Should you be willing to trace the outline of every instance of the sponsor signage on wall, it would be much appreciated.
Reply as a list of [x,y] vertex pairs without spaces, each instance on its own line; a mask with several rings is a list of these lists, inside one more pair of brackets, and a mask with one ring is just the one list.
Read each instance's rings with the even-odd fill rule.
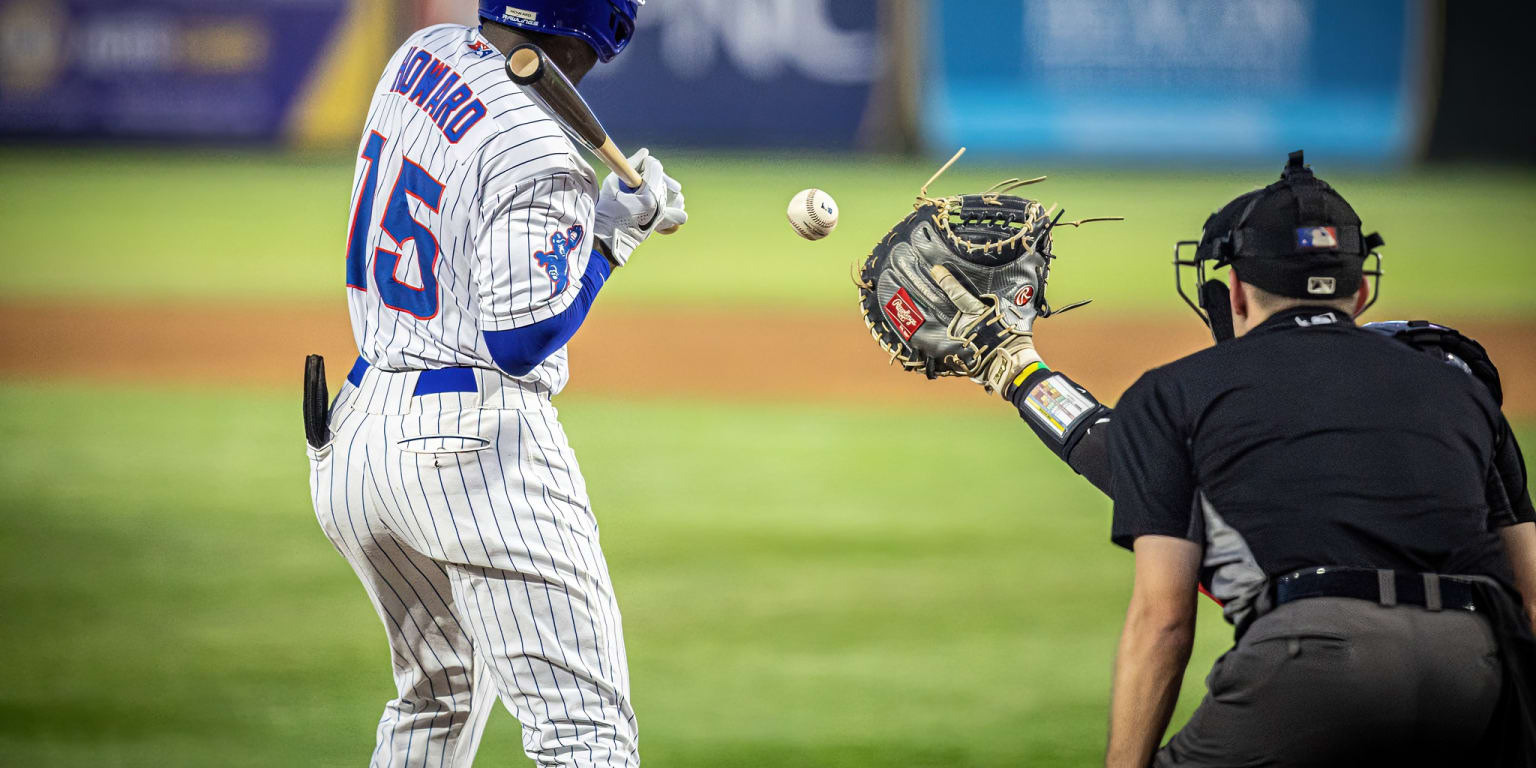
[[303,94],[308,77],[325,54],[328,41],[347,7],[346,0],[118,0],[108,3],[79,0],[0,0],[0,133],[53,138],[83,137],[268,139],[278,135],[292,106]]
[[929,62],[923,117],[926,142],[937,149],[963,145],[982,151],[1053,154],[1111,159],[1185,157],[1274,159],[1303,146],[1311,157],[1372,162],[1406,160],[1416,151],[1425,121],[1428,17],[1422,0],[1157,0],[997,0],[979,4],[965,0],[932,0],[926,56]]
[[879,68],[879,39],[875,31],[877,0],[660,0],[642,6],[635,40],[614,62],[598,66],[580,87],[611,133],[629,145],[643,143],[716,147],[814,147],[832,149],[854,147]]

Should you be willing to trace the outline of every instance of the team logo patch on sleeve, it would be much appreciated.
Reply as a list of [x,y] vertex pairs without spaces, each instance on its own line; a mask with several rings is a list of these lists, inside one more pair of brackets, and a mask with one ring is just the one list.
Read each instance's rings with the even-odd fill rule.
[[925,321],[924,317],[919,311],[904,288],[900,288],[884,306],[884,311],[887,316],[896,327],[904,340],[909,340]]
[[556,231],[549,236],[549,250],[534,252],[534,258],[545,271],[552,283],[551,297],[564,293],[569,284],[569,255],[576,251],[584,236],[584,229],[579,225],[573,225],[564,232]]
[[1322,250],[1338,249],[1337,228],[1330,226],[1314,226],[1312,227],[1299,227],[1296,231],[1298,249]]
[[490,56],[498,52],[493,48],[484,42],[478,40],[469,43],[467,47],[473,53],[482,58]]

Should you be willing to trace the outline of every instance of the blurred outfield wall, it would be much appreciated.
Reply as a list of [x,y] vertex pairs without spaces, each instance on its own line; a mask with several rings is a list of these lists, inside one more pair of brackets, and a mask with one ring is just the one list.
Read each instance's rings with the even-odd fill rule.
[[[1429,3],[1418,0],[1160,0],[1031,0],[973,3],[952,0],[934,4],[925,46],[929,58],[923,114],[924,135],[931,146],[967,146],[975,150],[1121,159],[1180,157],[1270,161],[1299,146],[1316,157],[1384,164],[1413,158],[1425,140],[1429,106]],[[983,24],[976,13],[980,5],[989,7]]]
[[391,0],[117,0],[107,3],[84,0],[0,0],[0,135],[57,141],[114,139],[344,146],[353,143],[374,82],[391,48],[393,10]]
[[[962,144],[975,152],[1108,160],[1248,162],[1304,145],[1314,156],[1363,165],[1394,165],[1421,157],[1437,124],[1458,121],[1462,144],[1476,146],[1478,125],[1504,125],[1503,120],[1477,120],[1478,107],[1436,111],[1438,105],[1466,103],[1460,92],[1491,79],[1459,65],[1451,68],[1453,93],[1441,94],[1443,54],[1477,50],[1476,35],[1497,33],[1486,21],[1451,23],[1472,11],[1437,0],[797,0],[652,0],[643,8],[635,44],[584,82],[583,91],[616,136],[668,147],[852,149],[943,152]],[[474,23],[474,0],[0,0],[0,136],[49,140],[110,139],[186,140],[351,148],[380,65],[401,38],[420,25],[444,21]],[[1492,116],[1508,100],[1477,99]]]

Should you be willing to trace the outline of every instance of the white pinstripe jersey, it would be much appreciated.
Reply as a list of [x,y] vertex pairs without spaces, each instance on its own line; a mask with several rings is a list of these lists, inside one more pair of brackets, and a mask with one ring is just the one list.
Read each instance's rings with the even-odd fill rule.
[[[428,27],[410,36],[387,64],[374,93],[359,148],[348,233],[347,285],[353,332],[361,355],[377,368],[398,371],[463,366],[497,369],[480,333],[521,327],[553,316],[567,308],[579,292],[592,245],[591,227],[596,187],[595,173],[556,124],[503,73],[504,58],[474,28],[451,24]],[[561,390],[568,376],[566,351],[562,348],[520,380],[525,386],[552,394]]]

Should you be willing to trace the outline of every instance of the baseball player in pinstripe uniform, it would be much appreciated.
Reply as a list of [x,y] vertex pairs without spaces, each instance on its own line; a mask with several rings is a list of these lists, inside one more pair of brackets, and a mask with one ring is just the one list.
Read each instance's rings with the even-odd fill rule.
[[309,449],[313,500],[320,525],[361,580],[386,629],[397,690],[379,721],[374,766],[458,766],[471,764],[485,722],[498,697],[522,723],[524,750],[541,766],[637,766],[637,722],[631,703],[621,620],[583,478],[550,400],[568,381],[566,342],[579,327],[605,281],[651,233],[685,221],[680,187],[644,149],[631,159],[645,183],[632,190],[610,176],[602,185],[558,126],[505,77],[502,54],[520,42],[536,42],[574,80],[621,51],[634,31],[635,0],[512,0],[519,4],[480,3],[481,28],[441,24],[412,34],[390,60],[375,90],[359,147],[348,236],[345,282],[359,356]]

